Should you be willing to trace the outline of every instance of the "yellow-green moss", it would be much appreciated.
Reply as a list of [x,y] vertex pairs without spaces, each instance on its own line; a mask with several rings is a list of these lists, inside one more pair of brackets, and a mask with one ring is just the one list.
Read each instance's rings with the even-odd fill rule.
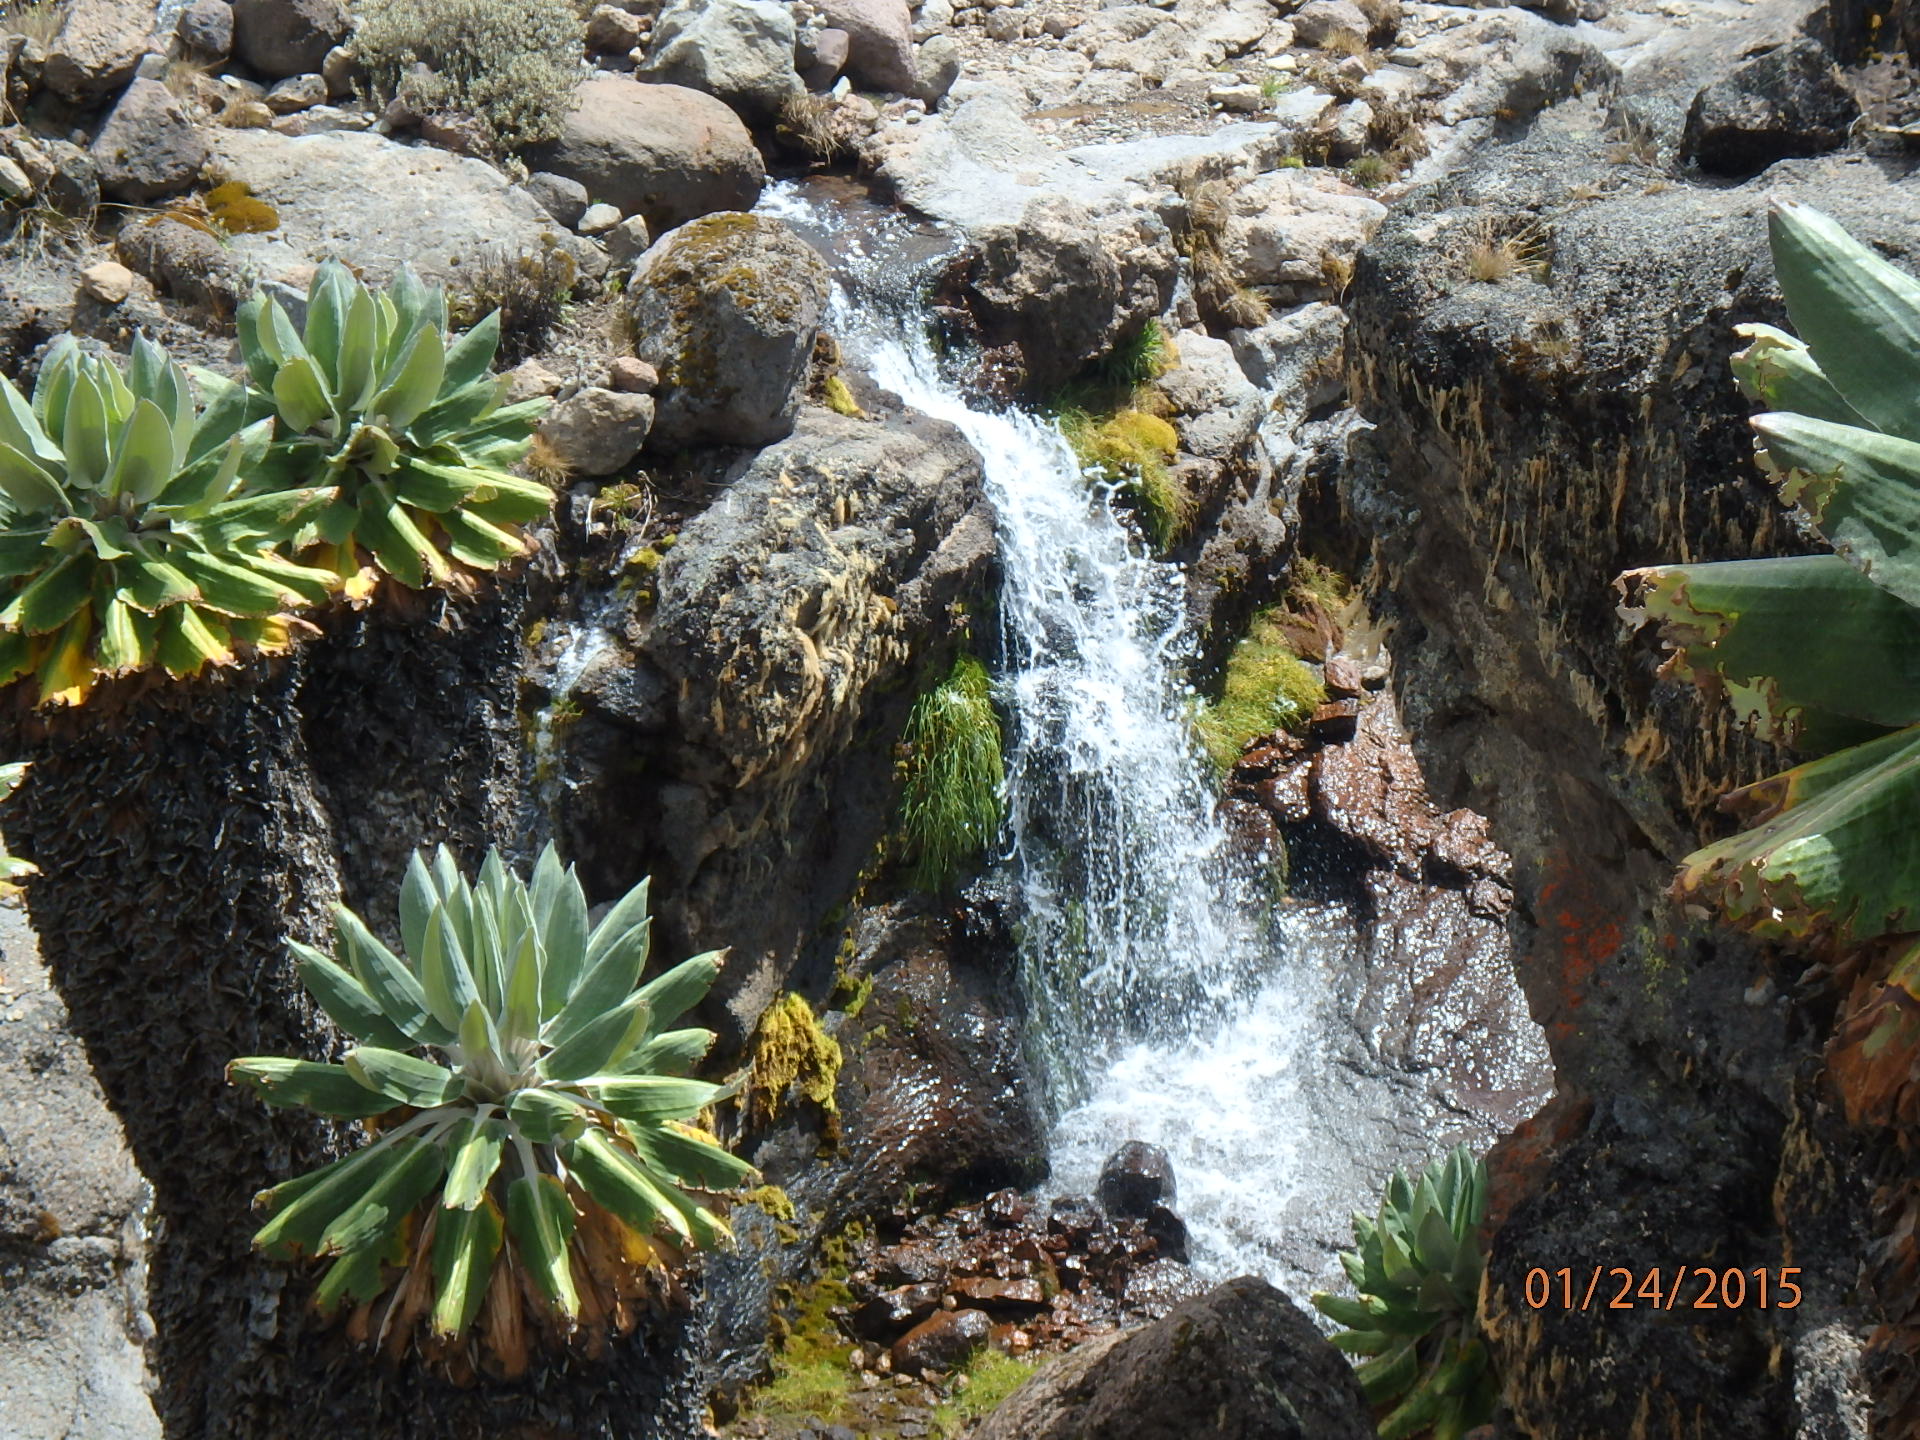
[[867,418],[866,412],[859,406],[845,380],[837,374],[828,377],[822,387],[822,397],[829,408],[844,416],[863,419]]
[[792,1223],[796,1214],[792,1200],[781,1187],[769,1184],[744,1192],[741,1197],[743,1202],[756,1205],[771,1218]]
[[795,1097],[809,1101],[831,1116],[838,1112],[835,1091],[844,1055],[837,1041],[825,1033],[807,1000],[795,993],[788,993],[767,1010],[761,1019],[753,1046],[750,1078],[743,1098],[750,1124],[768,1123],[778,1118]]
[[835,1311],[851,1307],[854,1298],[846,1282],[853,1251],[866,1232],[858,1222],[822,1243],[820,1277],[808,1286],[781,1286],[778,1292],[780,1307],[774,1323],[773,1379],[748,1399],[746,1412],[768,1418],[812,1419],[832,1424],[840,1418],[857,1376],[849,1364],[851,1346],[834,1319]]
[[1191,519],[1192,499],[1166,467],[1178,450],[1179,434],[1171,421],[1136,407],[1102,418],[1079,411],[1067,411],[1060,416],[1060,427],[1084,469],[1100,472],[1120,484],[1136,506],[1146,531],[1157,547],[1164,549],[1179,537]]
[[1247,742],[1279,728],[1299,728],[1327,697],[1321,677],[1295,655],[1272,609],[1257,614],[1246,636],[1236,643],[1229,657],[1219,699],[1200,706],[1195,718],[1195,730],[1210,760],[1223,772],[1231,768]]
[[934,1413],[934,1422],[943,1437],[957,1437],[970,1424],[990,1413],[1032,1377],[1037,1367],[1033,1363],[1017,1359],[989,1347],[980,1353],[964,1370],[967,1382],[964,1388],[956,1388],[951,1395]]

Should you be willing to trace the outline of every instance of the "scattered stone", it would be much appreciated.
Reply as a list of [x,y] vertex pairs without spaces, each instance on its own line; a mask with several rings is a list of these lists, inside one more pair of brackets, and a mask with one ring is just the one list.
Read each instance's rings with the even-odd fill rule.
[[1365,688],[1363,676],[1358,662],[1342,655],[1328,655],[1323,667],[1323,681],[1329,695],[1336,698],[1359,697]]
[[891,1354],[893,1372],[900,1377],[918,1376],[929,1370],[949,1371],[963,1366],[987,1346],[993,1323],[984,1312],[972,1308],[938,1312],[915,1327],[892,1346]]
[[911,15],[907,0],[818,0],[817,7],[829,26],[846,32],[849,37],[848,71],[858,83],[874,88],[904,94],[913,92],[918,78],[915,70]]
[[31,139],[22,134],[14,138],[10,145],[12,153],[33,180],[41,198],[63,214],[76,217],[91,217],[100,204],[101,190],[97,166],[89,152],[69,141]]
[[931,109],[947,96],[960,76],[962,57],[958,42],[949,35],[934,35],[917,46],[915,53],[915,65],[918,77],[916,84],[907,92]]
[[254,70],[273,79],[320,71],[329,51],[345,42],[352,29],[350,16],[338,0],[235,0],[233,47],[235,55]]
[[744,124],[721,100],[678,85],[640,83],[621,75],[601,75],[582,82],[558,140],[536,148],[526,157],[530,165],[578,180],[596,198],[618,206],[624,214],[641,214],[656,234],[715,210],[750,210],[764,185],[764,164]]
[[234,27],[233,9],[229,0],[194,0],[181,14],[175,32],[182,45],[189,51],[214,60],[224,60],[232,50]]
[[1114,1217],[1145,1218],[1156,1202],[1172,1205],[1176,1199],[1176,1183],[1170,1159],[1161,1147],[1139,1141],[1129,1141],[1107,1159],[1103,1166],[1097,1186],[1097,1195],[1107,1214]]
[[428,144],[452,153],[484,160],[493,151],[493,136],[491,130],[479,117],[460,111],[441,111],[422,117],[418,126],[421,139]]
[[540,432],[561,464],[579,475],[597,477],[615,474],[632,462],[644,444],[655,417],[654,397],[587,386],[553,407],[542,421]]
[[1329,274],[1347,267],[1387,213],[1386,206],[1329,175],[1290,170],[1262,175],[1230,192],[1224,201],[1227,215],[1221,247],[1230,271],[1248,286],[1273,287],[1294,302],[1321,298],[1327,291]]
[[1308,731],[1318,738],[1329,741],[1349,739],[1355,734],[1359,715],[1359,701],[1352,698],[1328,700],[1315,708],[1309,720]]
[[1353,0],[1309,0],[1290,16],[1295,39],[1298,45],[1325,49],[1339,47],[1365,47],[1373,27],[1365,11]]
[[581,216],[576,227],[580,233],[588,235],[600,235],[612,230],[621,223],[622,217],[620,209],[612,204],[597,203],[588,206]]
[[249,99],[230,101],[221,113],[221,123],[224,128],[235,129],[265,129],[274,127],[277,118],[263,100]]
[[784,224],[768,217],[723,213],[697,220],[662,237],[637,263],[629,288],[628,311],[639,357],[657,366],[661,380],[655,438],[667,445],[763,445],[790,433],[800,402],[800,391],[829,295],[830,277],[818,253]]
[[96,102],[127,84],[150,47],[155,16],[154,0],[73,0],[59,29],[48,44],[40,81],[61,98],[82,106]]
[[585,186],[570,178],[546,172],[534,172],[525,183],[525,188],[557,222],[569,228],[577,228],[591,201]]
[[642,18],[616,5],[602,4],[594,7],[586,26],[586,45],[589,50],[609,54],[625,54],[644,42],[648,30]]
[[1250,114],[1258,113],[1266,107],[1267,101],[1259,86],[1251,84],[1230,84],[1210,87],[1207,93],[1208,104],[1233,113]]
[[965,1277],[952,1282],[953,1294],[961,1301],[995,1315],[1008,1316],[1024,1316],[1033,1314],[1046,1308],[1048,1298],[1040,1281],[1030,1278]]
[[125,266],[113,261],[102,261],[81,271],[78,288],[85,296],[104,305],[117,306],[129,297],[136,282],[136,275]]
[[651,44],[640,73],[653,80],[691,87],[721,99],[744,115],[762,122],[776,120],[787,103],[805,90],[796,68],[796,30],[792,8],[775,0],[671,0],[655,22]]
[[616,265],[628,265],[638,259],[652,243],[649,229],[644,218],[636,215],[623,220],[605,232],[602,239],[609,261]]
[[312,73],[286,78],[275,83],[266,93],[265,104],[277,115],[286,115],[322,104],[329,98],[326,82],[319,73]]
[[33,181],[18,162],[9,157],[0,157],[0,198],[9,201],[23,201],[31,198],[36,188]]
[[103,192],[115,199],[142,205],[186,188],[198,175],[209,154],[204,138],[166,86],[158,81],[137,79],[128,86],[90,147]]
[[1189,1238],[1186,1224],[1169,1203],[1156,1201],[1149,1209],[1145,1219],[1145,1232],[1156,1241],[1159,1255],[1183,1265],[1189,1261]]
[[855,1309],[850,1320],[853,1330],[869,1340],[889,1341],[894,1337],[921,1324],[942,1308],[942,1287],[932,1282],[899,1286],[883,1292]]
[[796,59],[803,83],[811,90],[820,91],[830,87],[845,67],[850,51],[850,37],[846,31],[832,27],[825,27],[800,40],[797,46]]
[[331,97],[343,97],[353,93],[356,80],[359,76],[360,68],[357,53],[348,45],[337,45],[328,51],[321,66],[321,73],[327,85]]
[[659,376],[655,367],[633,356],[619,356],[612,361],[609,368],[609,384],[613,389],[629,393],[651,394],[658,388]]
[[203,231],[184,224],[165,221],[153,224],[123,225],[115,241],[115,252],[123,263],[152,282],[162,294],[217,314],[231,315],[252,287],[226,245]]
[[1823,44],[1802,37],[1737,66],[1721,80],[1698,91],[1688,112],[1680,147],[1681,159],[1694,161],[1707,172],[1732,176],[1752,175],[1780,160],[1821,154],[1845,145],[1860,105],[1839,74]]
[[536,397],[556,395],[565,383],[562,377],[536,359],[528,359],[507,373],[508,382],[507,403],[515,403]]

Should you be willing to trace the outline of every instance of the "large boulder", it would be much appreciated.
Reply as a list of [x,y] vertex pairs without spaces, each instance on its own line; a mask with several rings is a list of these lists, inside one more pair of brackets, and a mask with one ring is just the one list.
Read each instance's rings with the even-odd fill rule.
[[265,77],[279,79],[321,71],[328,52],[345,41],[352,30],[352,20],[339,0],[234,0],[232,44],[234,55]]
[[1734,176],[1752,175],[1779,160],[1825,153],[1846,144],[1851,125],[1861,114],[1859,102],[1839,75],[1824,45],[1802,37],[1743,63],[1697,94],[1688,112],[1681,142],[1681,155],[1709,172]]
[[849,46],[847,69],[857,80],[878,89],[903,93],[913,92],[919,83],[914,57],[911,12],[907,0],[820,0],[818,8],[827,26],[847,33]]
[[680,85],[640,83],[623,76],[603,74],[582,82],[558,139],[535,149],[527,158],[531,166],[580,181],[596,201],[613,204],[627,214],[641,214],[655,234],[715,211],[751,209],[766,179],[763,161],[746,127],[727,105],[710,95]]
[[534,197],[483,162],[430,147],[403,146],[369,133],[329,133],[293,138],[267,130],[214,129],[213,162],[226,176],[244,181],[279,210],[280,227],[270,234],[234,237],[230,249],[269,280],[331,256],[346,260],[374,280],[385,280],[406,263],[432,282],[451,283],[492,256],[532,253],[568,238]]
[[652,42],[640,73],[649,80],[688,87],[713,95],[740,112],[766,122],[777,118],[787,102],[805,91],[794,66],[796,29],[791,8],[771,0],[674,0],[660,14],[654,26]]
[[59,29],[50,42],[41,82],[63,99],[82,105],[98,100],[124,85],[134,72],[142,56],[152,47],[156,16],[155,0],[73,0]]
[[1388,211],[1381,202],[1322,172],[1285,170],[1263,175],[1227,191],[1223,203],[1221,251],[1229,269],[1239,283],[1276,289],[1289,302],[1315,298],[1328,290],[1331,275],[1350,269],[1354,257]]
[[102,192],[113,199],[142,205],[187,188],[198,176],[208,156],[206,140],[167,87],[159,81],[140,78],[128,86],[94,140],[91,151]]
[[1044,1368],[994,1411],[974,1433],[974,1440],[1372,1440],[1375,1430],[1351,1365],[1287,1296],[1258,1277],[1240,1277],[1180,1305],[1153,1325],[1089,1342]]
[[817,253],[784,223],[770,218],[731,212],[703,217],[663,236],[638,261],[628,288],[628,313],[638,358],[657,367],[660,377],[652,439],[658,446],[763,445],[789,434],[800,403],[800,390],[829,297],[830,275]]

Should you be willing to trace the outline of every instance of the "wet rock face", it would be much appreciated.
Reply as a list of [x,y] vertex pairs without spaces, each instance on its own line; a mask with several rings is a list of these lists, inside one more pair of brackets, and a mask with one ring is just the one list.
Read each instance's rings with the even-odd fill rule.
[[1144,1142],[1130,1141],[1109,1157],[1102,1169],[1097,1186],[1098,1198],[1108,1214],[1118,1217],[1146,1218],[1157,1205],[1171,1206],[1177,1197],[1177,1188],[1172,1165],[1164,1150]]
[[1822,154],[1845,145],[1851,124],[1860,115],[1860,106],[1836,69],[1824,44],[1802,37],[1740,65],[1720,81],[1701,90],[1689,110],[1681,143],[1681,158],[1697,162],[1704,171],[1731,176],[1750,176],[1779,160]]
[[982,1423],[976,1440],[1365,1440],[1375,1432],[1350,1364],[1283,1293],[1254,1277],[1242,1277],[1188,1301],[1145,1329],[1082,1347],[1037,1375]]

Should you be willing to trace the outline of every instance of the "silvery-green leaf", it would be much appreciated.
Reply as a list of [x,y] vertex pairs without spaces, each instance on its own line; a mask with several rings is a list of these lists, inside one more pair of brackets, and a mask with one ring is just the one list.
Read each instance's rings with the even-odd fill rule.
[[446,359],[442,334],[428,326],[418,331],[410,342],[396,371],[388,380],[385,388],[375,396],[370,407],[373,414],[385,417],[394,429],[405,429],[430,405],[439,393]]
[[290,428],[296,431],[308,431],[333,416],[333,403],[315,363],[302,355],[281,366],[273,381],[273,395],[281,417]]
[[425,1109],[459,1100],[465,1093],[464,1082],[450,1070],[414,1055],[384,1047],[361,1045],[349,1051],[344,1060],[345,1070],[363,1085],[389,1097],[393,1101]]
[[461,1121],[450,1135],[448,1146],[450,1161],[442,1202],[445,1208],[461,1210],[472,1209],[480,1204],[501,1161],[508,1133],[506,1125],[498,1119]]

